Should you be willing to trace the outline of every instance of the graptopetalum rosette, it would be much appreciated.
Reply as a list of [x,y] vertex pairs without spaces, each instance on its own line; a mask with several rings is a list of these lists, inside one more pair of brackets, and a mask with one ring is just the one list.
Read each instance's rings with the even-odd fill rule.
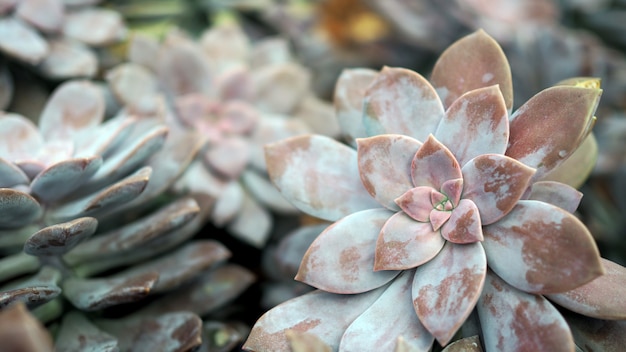
[[[430,82],[411,70],[385,67],[380,73],[363,69],[346,70],[337,83],[335,101],[341,126],[355,149],[320,135],[293,137],[265,147],[269,175],[282,194],[303,212],[334,222],[314,241],[303,258],[296,279],[319,289],[277,306],[258,320],[244,347],[256,351],[290,349],[288,337],[299,331],[314,335],[336,350],[371,350],[372,346],[381,351],[430,350],[435,339],[444,347],[454,340],[480,333],[482,345],[489,351],[546,350],[575,350],[575,340],[583,347],[594,331],[582,325],[614,329],[604,338],[610,344],[622,339],[626,306],[623,299],[626,269],[601,258],[589,231],[573,214],[583,194],[570,186],[544,179],[574,153],[590,131],[601,92],[595,80],[572,80],[539,92],[513,113],[511,75],[508,63],[498,44],[482,30],[458,40],[440,56],[434,67]],[[586,318],[567,322],[555,302],[569,315],[582,314]]]

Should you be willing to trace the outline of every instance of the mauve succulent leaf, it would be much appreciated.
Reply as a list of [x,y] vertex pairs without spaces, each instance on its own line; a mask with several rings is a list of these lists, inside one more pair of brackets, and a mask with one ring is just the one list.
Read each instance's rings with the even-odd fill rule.
[[19,19],[10,16],[0,19],[0,50],[11,57],[15,57],[34,65],[40,62],[47,55],[49,48],[45,39],[35,30]]
[[248,143],[244,138],[232,136],[224,138],[218,142],[211,144],[203,155],[204,160],[210,169],[219,175],[226,178],[231,179],[239,178],[240,175],[246,167],[250,156]]
[[551,204],[561,208],[571,213],[574,213],[581,201],[583,194],[574,188],[566,184],[553,181],[539,181],[533,183],[528,198],[530,200],[536,200]]
[[98,222],[95,218],[86,217],[73,220],[69,222],[48,226],[36,232],[28,239],[24,245],[24,252],[28,254],[37,256],[62,255],[71,250],[82,241],[91,236],[97,229]]
[[576,351],[587,352],[601,351],[604,352],[619,352],[623,351],[626,344],[626,321],[622,320],[601,320],[579,315],[564,311],[563,314],[573,334],[575,343],[580,348]]
[[557,309],[541,296],[529,294],[518,290],[510,286],[491,272],[488,272],[483,292],[478,302],[477,307],[483,334],[483,341],[486,351],[574,351],[574,342],[568,325]]
[[41,264],[38,258],[18,251],[18,253],[6,256],[0,259],[0,265],[3,269],[0,275],[0,281],[2,282],[22,276],[36,272],[40,268]]
[[328,227],[327,223],[312,225],[303,225],[285,235],[279,242],[275,250],[271,253],[271,258],[274,270],[271,270],[271,274],[276,273],[281,277],[293,278],[297,273],[301,262],[307,250],[315,239]]
[[76,80],[63,83],[55,90],[47,102],[39,118],[39,127],[43,136],[47,141],[54,140],[63,140],[72,139],[77,133],[93,128],[101,123],[104,117],[105,109],[105,102],[102,90],[93,83],[89,81],[81,80]]
[[266,175],[262,175],[257,171],[250,168],[242,172],[241,181],[247,192],[257,200],[264,206],[275,212],[282,214],[293,214],[299,211],[286,200],[269,180]]
[[219,120],[217,122],[217,126],[223,133],[239,135],[247,135],[253,132],[259,122],[260,115],[256,109],[248,103],[241,101],[229,101],[221,103],[220,104]]
[[65,38],[49,39],[49,53],[40,63],[38,69],[48,78],[59,80],[63,80],[78,77],[94,77],[98,70],[98,58],[94,52],[84,44]]
[[483,352],[479,336],[475,335],[476,336],[466,337],[458,340],[446,346],[441,352]]
[[441,236],[438,231],[433,231],[432,226],[426,222],[418,222],[412,219],[403,212],[399,212],[390,217],[381,230],[376,245],[376,253],[374,257],[374,270],[403,270],[413,268],[427,262],[437,255],[446,242]]
[[443,211],[436,209],[432,209],[429,215],[429,221],[432,227],[433,232],[434,231],[439,231],[442,226],[450,219],[451,215],[452,215],[450,211]]
[[45,33],[54,33],[59,31],[62,26],[64,18],[64,6],[63,2],[55,0],[23,0],[18,3],[16,10],[16,15],[24,21],[29,23],[39,30]]
[[361,180],[367,191],[382,205],[391,210],[399,210],[398,206],[394,200],[402,195],[413,187],[411,175],[411,163],[416,152],[421,147],[422,143],[410,137],[401,135],[386,134],[367,138],[360,138],[356,140],[357,146],[358,163]]
[[61,279],[61,272],[51,267],[43,266],[36,275],[26,279],[4,285],[0,294],[0,309],[17,302],[22,302],[32,308],[50,301],[56,297],[61,293],[61,288],[57,285]]
[[0,188],[0,228],[18,228],[27,225],[40,217],[43,212],[42,208],[38,202],[31,196],[29,194],[8,188]]
[[133,276],[121,276],[102,278],[83,279],[75,277],[71,277],[64,280],[62,285],[63,291],[63,295],[77,308],[84,311],[94,311],[121,304],[139,301],[147,296],[159,278],[158,272],[148,272]]
[[[412,309],[412,300],[411,291],[414,271],[410,270],[402,273],[395,279],[389,285],[375,302],[357,318],[353,321],[345,331],[340,342],[339,351],[365,351],[374,346],[381,351],[392,351],[396,345],[396,338],[401,335],[409,344],[418,346],[419,350],[428,351],[433,344],[434,338],[420,322],[417,316],[411,313]],[[385,326],[381,327],[381,322],[385,322]]]
[[31,314],[25,304],[18,303],[0,311],[0,338],[2,341],[2,348],[8,351],[33,351],[53,351],[54,349],[52,336],[42,323],[35,317]]
[[416,153],[412,161],[411,168],[411,175],[414,186],[429,186],[439,191],[444,182],[451,180],[462,178],[461,167],[454,156],[448,148],[441,143],[431,134]]
[[337,119],[343,134],[350,144],[356,147],[355,139],[367,136],[363,122],[363,101],[367,87],[373,82],[378,73],[372,69],[362,68],[353,68],[351,69],[344,69],[336,81],[333,100]]
[[260,67],[252,72],[252,78],[254,89],[254,104],[260,111],[279,114],[289,114],[294,111],[297,106],[309,91],[311,76],[310,72],[302,66],[292,62],[282,64]]
[[331,225],[323,232],[317,238],[306,252],[297,275],[295,279],[328,292],[345,294],[360,293],[374,289],[385,284],[398,275],[398,271],[374,271],[374,255],[378,236],[385,223],[393,213],[385,209],[378,208],[361,211],[347,216]]
[[7,188],[19,185],[27,185],[30,181],[27,175],[19,168],[12,163],[0,157],[0,188]]
[[548,298],[559,305],[572,311],[589,317],[601,319],[620,320],[626,319],[626,302],[624,298],[626,294],[626,268],[618,264],[602,258],[602,263],[605,270],[605,274],[589,282],[570,291],[557,294],[546,295]]
[[126,35],[126,29],[121,14],[116,11],[103,8],[87,7],[86,8],[66,13],[63,29],[63,34],[69,37],[89,45],[99,47],[109,45],[122,40]]
[[128,105],[133,106],[141,103],[143,98],[156,94],[158,91],[158,83],[155,74],[145,67],[139,64],[133,63],[122,63],[107,72],[106,79],[111,90],[115,96],[124,106]]
[[10,113],[4,113],[0,115],[0,156],[8,161],[14,162],[17,161],[25,161],[33,158],[37,155],[37,151],[44,146],[44,141],[37,128],[31,121],[21,115]]
[[244,65],[239,66],[235,65],[223,72],[216,77],[215,82],[216,91],[215,96],[221,101],[251,101],[253,98],[253,84],[251,74],[249,68]]
[[317,290],[290,300],[275,307],[267,312],[256,322],[243,346],[244,351],[262,351],[291,352],[290,345],[284,332],[291,330],[310,333],[317,336],[334,350],[338,350],[340,340],[346,328],[364,311],[375,302],[380,295],[384,292],[383,288],[356,295],[339,295]]
[[226,22],[217,24],[204,31],[199,40],[199,44],[206,58],[217,71],[221,71],[233,64],[245,63],[250,57],[250,41],[246,34],[238,23],[234,22]]
[[31,194],[43,203],[52,203],[68,195],[86,183],[99,169],[102,165],[102,160],[98,155],[97,157],[70,159],[52,165],[45,169],[34,178],[31,184]]
[[109,352],[118,351],[117,339],[113,336],[103,331],[98,328],[86,318],[84,314],[76,311],[70,311],[64,315],[55,343],[55,349],[59,351],[79,351],[87,346],[95,351]]
[[293,116],[297,119],[304,121],[311,128],[314,133],[328,136],[337,139],[341,136],[341,129],[337,120],[336,117],[335,111],[332,104],[315,96],[314,94],[308,94],[299,105]]
[[213,88],[211,86],[212,82],[210,70],[201,50],[194,44],[185,40],[167,38],[166,42],[161,47],[157,57],[156,70],[159,81],[167,93],[175,97],[193,93],[197,93],[210,94]]
[[363,123],[368,136],[390,133],[394,133],[406,135],[421,141],[425,140],[430,133],[434,132],[444,113],[444,109],[437,94],[429,82],[423,77],[417,73],[407,69],[399,68],[384,67],[367,89],[363,102]]
[[492,270],[509,284],[523,291],[540,294],[558,293],[572,290],[596,278],[604,273],[599,253],[593,238],[583,223],[573,215],[553,205],[539,201],[525,200],[518,202],[514,209],[498,222],[483,227],[484,240],[483,244]]
[[448,147],[461,166],[476,156],[484,154],[504,154],[508,145],[509,129],[508,114],[502,94],[498,86],[496,85],[470,91],[460,96],[447,110],[434,135],[440,142]]
[[507,110],[511,111],[513,104],[513,92],[511,72],[506,56],[496,41],[483,30],[479,30],[462,38],[447,48],[438,59],[432,71],[431,82],[441,97],[446,107],[451,106],[456,99],[465,93],[478,88],[499,85]]
[[517,202],[523,195],[527,188],[535,170],[514,159],[498,154],[488,154],[479,156],[466,163],[462,169],[464,184],[462,198],[472,200],[479,209],[481,221],[484,226],[494,223],[511,211]]
[[412,285],[412,299],[415,311],[420,320],[425,327],[437,340],[442,346],[446,345],[469,316],[480,296],[485,280],[487,269],[487,260],[483,249],[480,243],[458,245],[453,243],[447,243],[435,258],[417,268],[415,274]]
[[433,193],[439,193],[431,187],[425,186],[421,186],[419,187],[415,187],[408,190],[403,194],[395,199],[396,204],[410,217],[419,222],[430,222],[430,215],[434,208],[432,201]]
[[289,118],[283,115],[266,114],[262,114],[258,124],[250,137],[251,145],[250,158],[250,162],[252,166],[259,170],[265,171],[266,169],[265,145],[276,142],[292,137],[311,133],[310,128],[302,121],[297,119]]
[[561,163],[577,149],[589,132],[602,90],[568,86],[555,86],[541,91],[525,103],[511,115],[509,145],[505,154],[530,166],[538,169],[534,178],[538,180]]
[[285,331],[285,336],[286,336],[291,348],[291,352],[333,352],[330,346],[326,344],[320,339],[316,336],[312,334],[295,330],[289,330]]
[[456,207],[460,202],[463,189],[463,178],[458,178],[460,179],[449,180],[443,183],[441,187],[441,193],[446,196],[448,201],[451,202],[452,207]]
[[232,180],[224,184],[222,191],[217,197],[216,201],[211,214],[211,221],[217,226],[223,226],[234,219],[243,207],[244,197],[245,196],[244,191],[238,180]]
[[476,205],[470,200],[462,198],[458,205],[451,213],[451,215],[447,222],[441,227],[441,236],[451,242],[459,244],[478,242],[483,240],[482,226],[479,211]]
[[347,215],[363,210],[379,207],[378,203],[373,199],[364,187],[359,176],[357,157],[356,151],[330,138],[318,135],[306,135],[291,138],[278,142],[272,143],[266,146],[266,161],[270,178],[287,200],[306,213],[330,221],[335,221]]
[[244,195],[240,210],[233,220],[226,227],[229,233],[235,237],[259,249],[264,247],[269,238],[272,227],[273,221],[272,217],[268,209],[266,209],[254,199],[251,195],[244,191]]
[[591,131],[576,150],[566,160],[544,175],[541,179],[543,181],[556,181],[564,183],[578,189],[582,186],[596,166],[596,162],[599,155],[599,149],[597,140],[593,132]]

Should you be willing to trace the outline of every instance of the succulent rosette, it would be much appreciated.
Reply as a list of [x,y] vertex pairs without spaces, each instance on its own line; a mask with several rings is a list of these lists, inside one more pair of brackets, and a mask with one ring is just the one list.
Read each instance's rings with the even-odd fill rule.
[[266,154],[269,176],[284,196],[303,212],[333,222],[311,245],[302,259],[296,279],[319,289],[275,307],[259,319],[244,347],[250,350],[290,350],[286,331],[311,332],[335,350],[367,350],[375,345],[380,350],[430,350],[434,340],[444,347],[457,338],[477,334],[471,313],[477,313],[483,344],[488,351],[543,350],[575,350],[573,330],[552,302],[579,314],[601,319],[626,319],[626,307],[620,301],[626,269],[602,259],[587,227],[573,215],[583,194],[566,184],[542,180],[573,154],[589,133],[601,91],[592,81],[566,82],[540,92],[512,113],[512,89],[510,67],[499,45],[482,30],[458,40],[442,54],[434,67],[430,82],[412,70],[385,67],[380,73],[359,69],[345,71],[337,83],[334,100],[341,126],[354,148],[320,135],[298,136],[267,145]]

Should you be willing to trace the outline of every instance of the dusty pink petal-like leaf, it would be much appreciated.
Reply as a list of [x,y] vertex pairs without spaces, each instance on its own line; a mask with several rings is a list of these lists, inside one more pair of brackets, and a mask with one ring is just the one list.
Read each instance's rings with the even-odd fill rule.
[[211,145],[203,155],[204,160],[211,170],[223,177],[230,179],[238,178],[248,164],[249,156],[249,147],[247,142],[245,139],[237,137],[226,137],[214,145]]
[[442,237],[451,242],[459,244],[463,244],[477,242],[483,240],[482,225],[480,219],[479,211],[476,205],[470,200],[466,199],[462,199],[459,204],[451,213],[449,220],[442,226],[441,231]]
[[484,239],[483,245],[488,256],[491,269],[511,285],[524,291],[540,294],[558,293],[571,290],[588,282],[603,274],[604,270],[601,263],[599,252],[591,235],[583,223],[570,213],[550,204],[539,201],[523,200],[518,203],[509,214],[496,223],[483,227]]
[[37,128],[29,119],[17,114],[9,113],[0,115],[0,156],[9,161],[24,161],[31,160],[37,155],[37,151],[44,145],[44,141]]
[[427,186],[421,186],[419,187],[411,188],[395,200],[395,203],[409,216],[419,222],[430,222],[430,215],[433,210],[432,197],[432,193],[439,193],[432,188]]
[[433,232],[434,231],[439,231],[439,230],[450,218],[452,214],[450,211],[443,211],[435,209],[432,209],[429,215],[429,220],[431,224]]
[[217,76],[215,80],[216,91],[216,97],[221,101],[230,101],[234,100],[251,101],[253,97],[252,82],[250,72],[248,66],[236,66],[234,67],[230,67],[224,72]]
[[117,99],[124,105],[137,105],[141,103],[141,99],[156,94],[158,89],[158,83],[154,74],[147,68],[139,64],[131,63],[123,63],[108,71],[106,75],[106,79],[110,88]]
[[62,1],[54,0],[21,0],[18,4],[16,11],[17,16],[27,22],[34,26],[42,32],[57,32],[61,29],[64,19],[64,5]]
[[444,115],[444,109],[440,100],[430,83],[423,77],[417,73],[407,69],[384,67],[367,89],[363,103],[364,110],[363,123],[367,134],[371,136],[388,133],[395,133],[410,136],[421,141],[425,140],[430,133],[434,132],[439,122]]
[[244,192],[244,196],[243,201],[238,213],[231,223],[227,225],[227,230],[235,237],[259,249],[264,247],[269,237],[273,221],[270,212],[262,206],[250,195]]
[[319,235],[309,248],[305,254],[295,279],[328,292],[346,294],[365,292],[380,287],[394,278],[399,273],[395,271],[374,271],[374,260],[379,234],[385,222],[394,214],[384,208],[366,210],[349,215],[331,225]]
[[601,319],[622,320],[626,319],[626,284],[626,268],[608,260],[602,258],[602,263],[606,273],[588,283],[569,291],[557,294],[553,294],[546,296],[551,300],[563,307],[586,316]]
[[544,90],[534,96],[518,109],[511,117],[509,145],[505,154],[537,169],[534,179],[539,179],[561,163],[576,150],[588,133],[593,121],[592,117],[595,112],[602,90],[569,86],[556,86]]
[[123,39],[126,34],[126,29],[121,15],[116,11],[100,8],[87,7],[87,8],[66,14],[63,31],[66,36],[76,39],[91,46],[105,46],[114,43]]
[[324,342],[331,346],[333,350],[338,350],[341,338],[346,328],[364,311],[373,304],[384,291],[384,287],[379,289],[356,295],[338,295],[318,290],[293,299],[279,305],[264,314],[255,324],[247,340],[243,345],[244,350],[257,351],[292,352],[285,333],[288,330],[310,333],[318,337]]
[[430,223],[422,222],[417,222],[412,219],[403,212],[398,212],[391,217],[384,225],[379,235],[376,246],[374,270],[403,270],[416,267],[432,259],[441,249],[446,242],[437,231],[433,231]]
[[268,173],[272,181],[279,189],[285,198],[301,210],[311,215],[330,221],[334,221],[357,211],[379,207],[378,203],[373,199],[364,187],[359,176],[356,151],[330,138],[317,135],[306,135],[290,138],[282,141],[269,144],[265,147]]
[[497,85],[476,89],[468,92],[459,97],[449,108],[438,126],[434,135],[441,143],[447,146],[456,158],[461,166],[478,155],[491,153],[504,154],[508,143],[509,131],[508,113],[501,91]]
[[60,80],[75,77],[93,77],[97,73],[98,67],[98,59],[96,55],[92,50],[82,43],[64,38],[50,39],[49,44],[49,53],[40,64],[39,68],[44,74],[47,77]]
[[459,203],[463,189],[463,178],[458,179],[450,180],[444,182],[441,187],[441,193],[447,196],[448,199],[453,207],[456,207]]
[[33,65],[39,63],[47,55],[49,48],[45,39],[34,29],[18,19],[11,17],[5,17],[0,20],[0,50],[12,57],[16,57]]
[[254,71],[252,77],[254,88],[254,103],[257,108],[264,112],[282,114],[288,114],[292,112],[309,91],[311,76],[310,72],[304,67],[292,62],[282,64],[266,66],[260,68]]
[[400,210],[394,200],[413,187],[411,176],[411,165],[413,157],[422,144],[413,138],[401,135],[386,134],[367,138],[360,138],[356,140],[357,145],[359,170],[361,179],[368,192],[381,204],[391,210]]
[[622,352],[626,343],[626,320],[601,320],[575,314],[566,311],[562,313],[570,327],[576,344],[578,348],[577,351],[592,352],[596,351],[609,352]]
[[[216,226],[223,226],[232,220],[242,208],[244,196],[244,192],[238,180],[231,180],[228,182],[224,182],[221,188],[221,193],[217,197],[216,202],[212,209],[211,218],[213,222]],[[205,182],[208,180],[197,180],[200,182]],[[212,195],[210,192],[206,194]]]
[[313,94],[309,94],[302,100],[294,114],[295,118],[300,119],[310,126],[313,132],[319,134],[328,136],[337,139],[341,136],[341,130],[332,104],[324,100],[319,98]]
[[477,307],[483,334],[483,342],[487,351],[574,351],[574,342],[568,325],[559,312],[543,297],[522,292],[510,286],[491,272],[489,272]]
[[249,59],[250,51],[250,41],[241,27],[235,22],[221,23],[203,32],[199,42],[202,50],[206,58],[212,65],[216,71],[221,71],[231,65],[245,62]]
[[[351,323],[343,335],[340,344],[340,351],[369,351],[373,346],[380,351],[392,351],[396,344],[396,337],[401,336],[410,344],[418,347],[423,351],[429,350],[435,340],[420,322],[417,316],[411,313],[412,307],[411,285],[415,273],[411,270],[402,273],[388,286],[382,294],[370,307]],[[385,325],[381,326],[382,321]]]
[[173,39],[165,42],[160,49],[157,59],[157,74],[166,91],[171,95],[175,97],[192,93],[200,93],[209,95],[213,91],[210,70],[206,61],[203,56],[202,52],[192,43],[186,41]]
[[242,135],[251,133],[258,124],[260,117],[258,112],[250,105],[241,101],[230,101],[222,104],[219,119],[217,125],[223,132]]
[[95,174],[102,164],[102,159],[99,157],[69,159],[53,165],[45,169],[34,178],[31,184],[31,194],[39,199],[43,203],[51,203],[64,197],[79,188],[90,178]]
[[441,97],[446,107],[451,106],[454,101],[463,94],[472,90],[498,84],[504,98],[506,108],[510,111],[513,105],[513,92],[511,72],[506,56],[496,41],[481,29],[471,34],[462,38],[450,46],[443,52],[434,66],[431,78],[431,82]]
[[363,122],[363,101],[367,87],[372,83],[378,73],[374,70],[362,68],[356,68],[354,69],[344,69],[338,79],[335,85],[334,96],[334,105],[337,118],[342,132],[350,143],[355,146],[354,139],[367,136]]
[[470,314],[479,298],[484,283],[487,270],[487,261],[481,243],[459,245],[448,242],[435,258],[417,268],[412,285],[412,293],[414,309],[421,322],[443,347],[447,344]]
[[439,190],[445,181],[462,178],[460,165],[459,164],[452,153],[432,135],[429,135],[427,139],[416,153],[412,162],[411,171],[414,186],[429,186]]
[[251,165],[259,170],[266,170],[265,146],[267,144],[283,140],[292,137],[311,133],[310,128],[301,120],[290,118],[284,115],[268,114],[262,113],[257,125],[250,136],[251,144]]
[[495,222],[507,214],[515,205],[525,192],[534,173],[533,169],[511,158],[497,154],[479,155],[470,161],[462,169],[464,184],[462,198],[472,200],[479,209],[481,221],[484,226]]
[[273,211],[282,214],[294,214],[299,212],[293,205],[286,200],[269,180],[266,175],[263,175],[257,171],[249,167],[248,169],[244,170],[240,179],[243,185],[250,195],[260,202],[259,203]]
[[572,187],[563,183],[552,181],[541,181],[537,182],[534,182],[531,187],[531,191],[528,199],[533,200],[537,200],[552,204],[572,213],[576,210],[582,198],[583,194],[579,191]]

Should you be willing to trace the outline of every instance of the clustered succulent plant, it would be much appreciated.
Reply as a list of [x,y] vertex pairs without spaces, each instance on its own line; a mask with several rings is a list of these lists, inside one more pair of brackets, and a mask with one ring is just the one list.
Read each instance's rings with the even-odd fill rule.
[[588,166],[567,163],[590,133],[601,92],[597,80],[586,78],[568,80],[538,93],[513,112],[513,92],[510,66],[498,43],[483,31],[478,31],[449,46],[435,63],[430,82],[411,70],[387,67],[379,72],[361,69],[346,70],[337,83],[335,94],[336,112],[350,146],[323,136],[310,135],[294,137],[265,146],[269,178],[287,199],[305,213],[334,223],[324,230],[308,248],[295,278],[318,289],[277,306],[258,320],[243,348],[255,351],[288,351],[309,338],[333,350],[345,350],[428,351],[435,340],[444,347],[454,341],[490,351],[592,349],[591,344],[599,342],[596,334],[606,334],[598,345],[609,350],[623,343],[626,314],[623,298],[626,268],[601,258],[589,230],[574,214],[582,195],[574,187],[553,180],[568,172],[589,171]]

